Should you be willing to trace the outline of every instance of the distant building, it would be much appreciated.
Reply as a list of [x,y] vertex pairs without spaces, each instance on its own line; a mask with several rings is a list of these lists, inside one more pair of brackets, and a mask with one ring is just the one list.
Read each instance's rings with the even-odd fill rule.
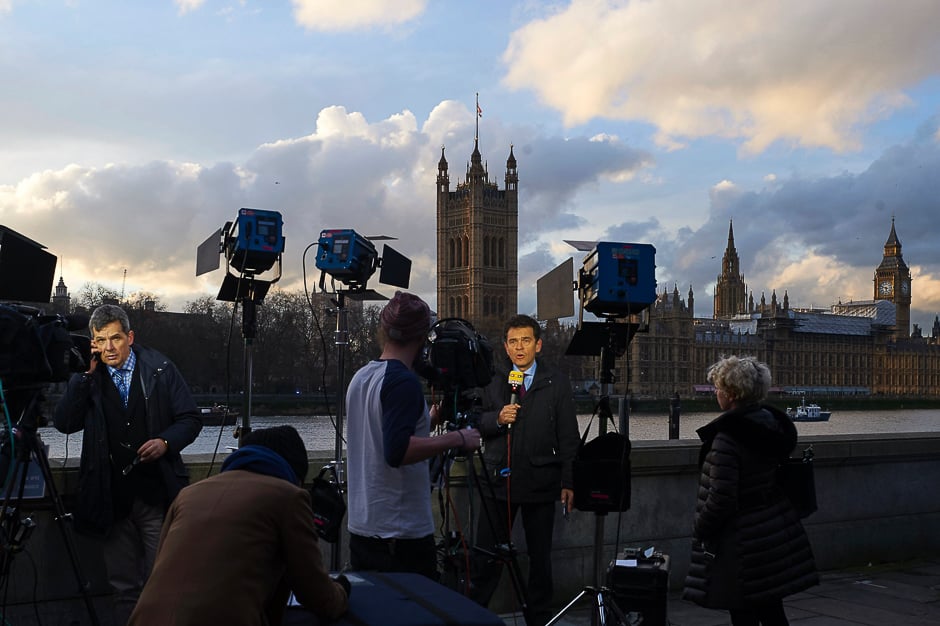
[[[930,337],[924,337],[919,327],[910,328],[911,277],[893,219],[881,262],[875,270],[872,300],[835,304],[827,309],[792,308],[787,290],[780,300],[773,289],[768,300],[763,292],[757,303],[745,280],[734,241],[733,223],[729,223],[728,239],[714,293],[713,318],[695,318],[693,289],[683,299],[676,284],[670,294],[665,289],[642,315],[641,331],[633,337],[624,356],[617,360],[612,394],[663,398],[714,391],[704,378],[708,366],[727,354],[751,354],[770,364],[777,393],[804,391],[819,396],[856,395],[894,395],[940,397],[940,315],[934,322]],[[498,346],[502,324],[508,316],[517,313],[518,174],[512,146],[506,164],[504,191],[489,179],[476,139],[465,179],[451,192],[448,167],[442,148],[437,177],[438,317],[464,317]],[[573,381],[600,380],[600,359],[589,357],[565,357],[582,361],[571,367]]]
[[55,288],[52,298],[52,311],[57,314],[61,315],[65,315],[71,312],[71,299],[69,291],[64,281],[64,278],[60,275],[59,281]]
[[745,313],[753,309],[753,297],[748,308],[747,289],[743,274],[740,271],[740,261],[734,245],[733,223],[729,223],[728,243],[722,261],[722,270],[717,279],[714,298],[714,318],[721,318]]
[[874,292],[871,300],[836,304],[825,310],[791,308],[787,293],[780,304],[774,292],[768,305],[763,295],[756,307],[751,294],[742,312],[744,285],[731,229],[715,296],[716,309],[714,319],[694,318],[692,288],[686,301],[681,300],[677,287],[672,294],[662,293],[647,312],[648,330],[637,334],[629,348],[628,370],[619,372],[619,394],[628,391],[635,396],[664,397],[714,392],[705,379],[706,368],[726,354],[751,354],[768,363],[774,375],[775,391],[782,393],[803,391],[819,396],[870,395],[894,395],[940,397],[940,318],[934,320],[931,337],[925,339],[916,325],[913,335],[909,332],[911,292],[910,272],[901,255],[901,246],[893,220],[881,263],[875,271]]
[[896,234],[893,217],[889,236],[884,246],[884,255],[881,263],[874,273],[874,299],[879,300],[885,300],[894,304],[896,313],[895,336],[900,339],[910,337],[911,274],[903,259],[901,243]]
[[464,182],[458,182],[455,190],[451,192],[448,167],[443,148],[438,166],[437,189],[437,318],[458,317],[470,321],[478,331],[498,346],[504,321],[518,312],[518,177],[512,145],[506,162],[505,189],[499,190],[496,182],[491,181],[484,165],[476,138]]

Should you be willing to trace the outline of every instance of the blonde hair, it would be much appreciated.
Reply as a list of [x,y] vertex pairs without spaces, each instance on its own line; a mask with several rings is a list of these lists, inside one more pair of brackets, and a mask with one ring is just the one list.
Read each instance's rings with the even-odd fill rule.
[[772,380],[770,369],[766,364],[751,356],[723,356],[718,362],[710,366],[707,371],[707,380],[723,391],[737,403],[743,405],[758,403],[765,399],[770,389]]

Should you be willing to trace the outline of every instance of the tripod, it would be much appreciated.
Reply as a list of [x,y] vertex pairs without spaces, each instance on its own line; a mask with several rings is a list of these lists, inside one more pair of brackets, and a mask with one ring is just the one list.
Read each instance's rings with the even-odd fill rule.
[[[0,447],[4,473],[9,467],[0,521],[0,587],[7,587],[14,557],[24,549],[25,544],[35,527],[35,522],[29,517],[20,519],[18,511],[25,492],[30,461],[35,459],[53,506],[54,517],[64,542],[79,591],[83,598],[91,624],[95,626],[99,623],[89,591],[89,585],[82,574],[74,538],[64,523],[71,520],[71,515],[67,513],[56,487],[44,445],[36,428],[36,416],[43,395],[38,389],[26,390],[26,406],[17,423]],[[6,400],[0,395],[4,410],[9,408]]]
[[[598,438],[585,446],[590,423],[585,431],[575,468],[575,505],[580,510],[592,510],[595,514],[595,527],[593,551],[593,585],[587,586],[548,622],[548,626],[556,623],[585,596],[591,596],[593,603],[592,626],[606,625],[608,616],[612,615],[618,624],[628,624],[626,617],[610,596],[610,590],[600,584],[602,552],[605,516],[612,510],[623,511],[629,508],[629,422],[626,399],[620,398],[618,423],[622,441],[605,437],[606,420],[613,418],[609,400],[614,378],[613,374],[615,358],[622,355],[639,326],[634,323],[616,324],[609,320],[603,323],[582,323],[566,354],[600,355],[600,379],[607,392],[599,401],[594,413],[600,415]],[[619,484],[616,479],[626,477],[626,488]],[[606,497],[595,500],[590,497],[596,493]],[[593,458],[599,454],[606,457],[606,462]],[[579,481],[578,468],[583,479]]]
[[[490,509],[490,503],[496,502],[495,489],[481,449],[477,449],[474,454],[467,457],[469,467],[467,476],[478,496],[481,506],[478,524],[486,523],[490,536],[495,538],[499,535],[493,513]],[[472,547],[472,551],[493,561],[497,561],[507,571],[518,604],[521,608],[527,624],[533,625],[518,563],[516,557],[516,551],[509,537],[512,529],[507,529],[507,542],[494,545],[489,548],[477,544]],[[470,410],[455,413],[453,424],[458,428],[475,425],[474,412]],[[443,455],[437,472],[445,476],[449,475],[449,471],[457,452],[451,450]],[[474,566],[470,564],[464,572],[466,578],[465,582],[469,583]],[[446,542],[453,540],[445,522],[445,547],[449,547]],[[480,471],[476,472],[473,462],[478,462]],[[469,595],[473,596],[474,590],[470,588]],[[458,587],[457,591],[468,591]]]
[[[557,614],[545,626],[550,626],[556,623],[586,596],[592,599],[592,626],[606,625],[609,616],[614,618],[614,623],[624,625],[631,623],[611,597],[611,591],[605,586],[600,585],[601,563],[605,518],[609,511],[623,511],[629,508],[630,503],[629,488],[629,441],[623,438],[622,432],[618,438],[616,433],[604,433],[606,420],[613,419],[609,404],[609,397],[604,395],[599,402],[596,412],[600,417],[598,438],[584,446],[590,426],[589,422],[582,440],[582,448],[575,466],[575,506],[581,510],[593,510],[595,517],[595,528],[593,548],[593,584],[585,587]],[[619,422],[623,431],[627,422],[625,401],[621,398],[619,409]],[[591,498],[595,495],[601,496],[594,502]]]

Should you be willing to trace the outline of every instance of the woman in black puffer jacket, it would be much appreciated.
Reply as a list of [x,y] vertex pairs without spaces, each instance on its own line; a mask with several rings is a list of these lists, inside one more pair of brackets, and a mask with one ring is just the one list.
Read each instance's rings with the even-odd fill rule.
[[797,431],[791,420],[780,410],[763,403],[771,384],[771,375],[768,367],[754,357],[723,357],[708,369],[708,380],[715,385],[718,402],[723,414],[697,431],[703,443],[699,459],[701,470],[694,521],[692,556],[683,597],[705,607],[729,610],[733,626],[776,626],[788,624],[782,604],[782,598],[818,584],[818,575],[809,541],[793,505],[777,488],[775,478],[777,464],[789,456],[797,443]]

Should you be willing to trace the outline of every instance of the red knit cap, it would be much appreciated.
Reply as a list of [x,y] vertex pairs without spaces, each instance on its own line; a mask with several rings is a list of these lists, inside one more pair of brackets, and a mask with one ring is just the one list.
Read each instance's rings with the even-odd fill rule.
[[429,307],[425,302],[415,295],[397,290],[394,296],[383,309],[380,315],[380,323],[386,334],[391,339],[399,343],[408,343],[425,337],[430,327],[431,316]]

